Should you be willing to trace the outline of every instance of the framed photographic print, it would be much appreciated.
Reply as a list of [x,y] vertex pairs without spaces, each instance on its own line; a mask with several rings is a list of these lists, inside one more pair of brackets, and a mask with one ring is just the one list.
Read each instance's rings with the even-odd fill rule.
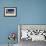
[[11,16],[9,17],[14,16],[12,17],[16,16],[16,7],[5,7],[4,10],[4,16]]

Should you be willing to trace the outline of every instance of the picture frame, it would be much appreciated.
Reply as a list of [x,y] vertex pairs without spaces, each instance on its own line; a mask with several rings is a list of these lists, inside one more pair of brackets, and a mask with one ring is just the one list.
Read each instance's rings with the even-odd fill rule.
[[5,7],[4,10],[4,16],[7,17],[16,17],[17,13],[17,8],[15,7]]

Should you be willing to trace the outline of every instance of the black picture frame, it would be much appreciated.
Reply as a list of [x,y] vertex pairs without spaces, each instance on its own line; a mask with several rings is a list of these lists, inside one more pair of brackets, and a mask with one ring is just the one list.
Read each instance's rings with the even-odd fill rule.
[[17,15],[17,8],[15,7],[4,7],[4,16],[7,17],[16,17]]

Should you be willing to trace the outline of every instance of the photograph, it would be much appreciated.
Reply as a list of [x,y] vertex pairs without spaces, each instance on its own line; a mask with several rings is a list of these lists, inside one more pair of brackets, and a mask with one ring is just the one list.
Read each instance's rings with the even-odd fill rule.
[[4,10],[4,16],[14,16],[12,17],[16,16],[16,7],[5,7]]

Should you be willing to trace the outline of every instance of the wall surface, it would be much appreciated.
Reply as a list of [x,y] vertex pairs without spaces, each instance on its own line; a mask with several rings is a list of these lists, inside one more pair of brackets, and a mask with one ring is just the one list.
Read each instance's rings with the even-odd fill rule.
[[[8,34],[11,32],[16,32],[16,35],[18,31],[17,30],[17,23],[18,25],[20,18],[19,20],[19,15],[18,15],[15,17],[4,17],[4,7],[16,7],[16,1],[14,0],[0,0],[0,44],[7,44],[9,42],[8,39]],[[17,41],[18,43],[17,38],[15,42],[17,43]]]
[[[7,39],[9,32],[16,32],[17,35],[18,30],[17,29],[17,25],[20,24],[46,24],[46,0],[0,0],[0,44],[7,44],[8,43],[8,39]],[[17,7],[17,16],[15,17],[4,17],[4,7]],[[16,42],[17,44],[17,40],[16,38]]]
[[17,12],[19,16],[20,14],[21,19],[20,20],[20,24],[46,24],[46,0],[16,0],[16,4],[18,12]]

